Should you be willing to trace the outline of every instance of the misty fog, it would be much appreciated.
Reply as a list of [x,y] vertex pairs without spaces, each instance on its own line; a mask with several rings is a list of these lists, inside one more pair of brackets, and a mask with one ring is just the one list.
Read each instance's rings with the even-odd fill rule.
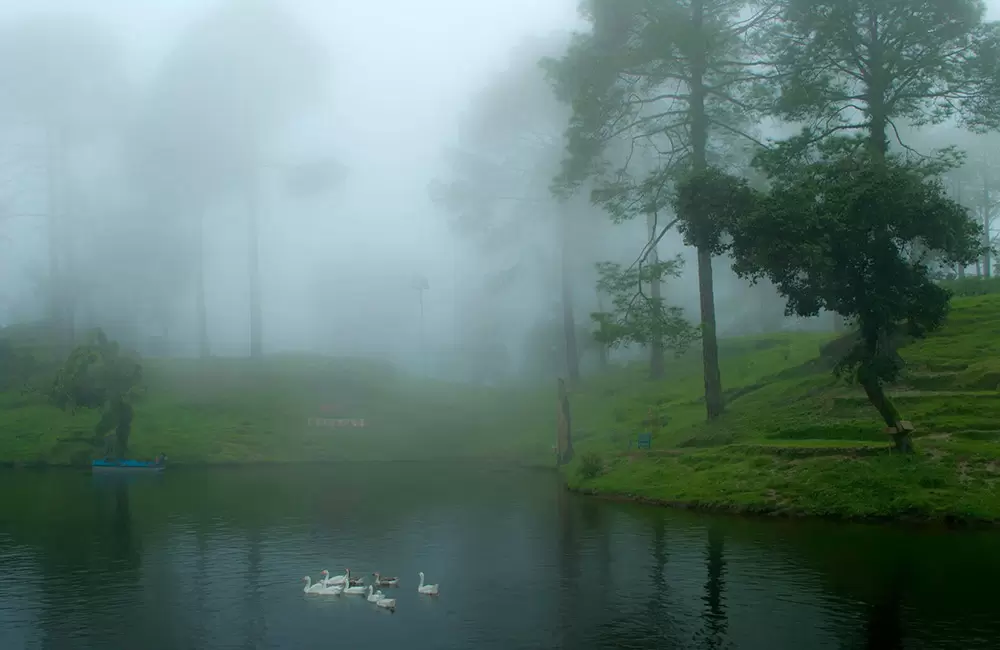
[[[562,306],[557,225],[559,210],[571,210],[575,222],[571,283],[576,322],[584,337],[598,304],[594,264],[605,259],[628,263],[643,249],[646,223],[615,224],[584,197],[560,204],[548,190],[559,165],[568,110],[554,99],[536,60],[557,51],[571,30],[582,28],[575,0],[481,2],[470,0],[346,0],[137,2],[133,0],[0,1],[0,326],[42,320],[58,301],[77,332],[97,326],[146,355],[245,356],[251,348],[253,219],[256,225],[263,353],[305,352],[368,357],[444,377],[491,381],[517,375],[556,375]],[[719,334],[833,327],[831,318],[786,319],[783,302],[768,285],[750,288],[721,257],[715,260]],[[684,277],[665,284],[664,295],[697,322],[698,295],[693,252],[672,232],[659,247],[660,257],[683,255]],[[448,208],[434,188],[463,185],[489,202],[490,224]],[[532,135],[514,147],[512,133]],[[617,351],[620,360],[639,352]]]

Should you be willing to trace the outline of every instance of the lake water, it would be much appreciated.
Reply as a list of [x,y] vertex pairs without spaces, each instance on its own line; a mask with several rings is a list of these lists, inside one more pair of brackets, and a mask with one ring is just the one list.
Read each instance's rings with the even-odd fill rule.
[[[706,649],[923,648],[967,650],[999,647],[1000,532],[963,532],[710,516],[576,497],[561,490],[555,477],[548,472],[402,464],[182,470],[124,480],[71,471],[0,472],[0,648],[143,649],[382,647],[423,649],[616,648]],[[378,609],[361,597],[305,595],[300,578],[324,570],[370,575],[373,570],[400,577],[396,613]],[[437,599],[416,594],[419,570],[442,587]]]

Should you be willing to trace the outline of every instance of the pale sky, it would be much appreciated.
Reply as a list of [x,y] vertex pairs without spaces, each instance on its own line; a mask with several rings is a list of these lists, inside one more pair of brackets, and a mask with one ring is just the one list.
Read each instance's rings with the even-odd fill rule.
[[[309,228],[294,228],[296,216],[271,207],[276,218],[262,227],[267,247],[261,250],[266,309],[298,314],[310,299],[316,257],[345,261],[364,273],[386,260],[429,277],[431,288],[427,295],[428,328],[447,329],[452,319],[455,239],[444,222],[445,216],[427,199],[427,183],[440,173],[441,150],[456,136],[457,120],[475,92],[503,62],[507,53],[522,37],[577,27],[576,0],[282,0],[281,4],[294,11],[329,52],[332,68],[333,108],[313,119],[322,146],[348,165],[351,173],[326,213],[309,215]],[[0,0],[0,20],[28,13],[77,10],[94,12],[114,26],[122,37],[135,78],[145,80],[187,27],[214,8],[215,0]],[[224,241],[210,253],[218,262],[211,272],[210,301],[234,313],[245,313],[245,267],[234,263],[245,250],[245,243]],[[264,334],[281,348],[309,338],[307,318],[282,320]],[[240,339],[244,321],[213,318],[213,340]],[[1000,19],[1000,0],[989,0],[990,19]]]

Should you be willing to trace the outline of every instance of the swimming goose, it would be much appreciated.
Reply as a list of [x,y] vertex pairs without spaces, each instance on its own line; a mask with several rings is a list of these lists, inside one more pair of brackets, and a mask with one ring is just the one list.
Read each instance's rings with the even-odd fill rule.
[[423,572],[419,572],[420,582],[418,588],[418,592],[422,594],[429,595],[439,595],[439,584],[427,585],[424,584],[425,577]]
[[316,583],[312,585],[310,576],[306,576],[301,579],[305,582],[305,586],[303,590],[304,593],[309,593],[316,594],[321,593],[324,588],[325,588],[321,581]]
[[[348,578],[347,572],[346,574],[335,576],[331,576],[324,580],[324,584],[328,586],[335,585],[344,585]],[[363,584],[364,580],[363,576],[350,579],[350,585],[355,586]],[[328,572],[324,569],[324,573],[328,574]]]
[[368,602],[372,602],[374,603],[384,598],[384,594],[380,591],[374,593],[374,587],[369,584],[367,594],[368,592],[367,598]]
[[375,577],[375,581],[376,585],[381,586],[398,586],[399,581],[398,577],[383,577],[380,573],[376,572],[373,574]]
[[347,579],[351,586],[345,586],[343,590],[343,594],[356,595],[366,595],[367,589],[362,585],[355,585],[350,577],[350,571],[351,570],[347,569]]

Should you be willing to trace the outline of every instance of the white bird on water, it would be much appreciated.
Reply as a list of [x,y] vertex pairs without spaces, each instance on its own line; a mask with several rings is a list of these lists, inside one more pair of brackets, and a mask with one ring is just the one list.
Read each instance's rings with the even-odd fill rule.
[[374,588],[372,585],[368,585],[368,591],[367,600],[370,602],[376,602],[379,600],[384,598],[384,594],[380,591],[374,592]]
[[304,593],[311,593],[316,594],[321,593],[325,588],[322,582],[318,582],[312,585],[310,576],[306,576],[301,579],[305,582],[305,586],[303,590]]
[[439,594],[439,584],[426,585],[424,584],[425,576],[423,572],[419,572],[420,581],[418,587],[418,593],[428,595],[435,595],[435,596]]
[[347,582],[345,584],[351,583],[353,586],[345,586],[343,590],[343,594],[354,595],[365,595],[367,591],[366,586],[360,585],[354,586],[351,582],[350,574],[350,570],[347,568]]

